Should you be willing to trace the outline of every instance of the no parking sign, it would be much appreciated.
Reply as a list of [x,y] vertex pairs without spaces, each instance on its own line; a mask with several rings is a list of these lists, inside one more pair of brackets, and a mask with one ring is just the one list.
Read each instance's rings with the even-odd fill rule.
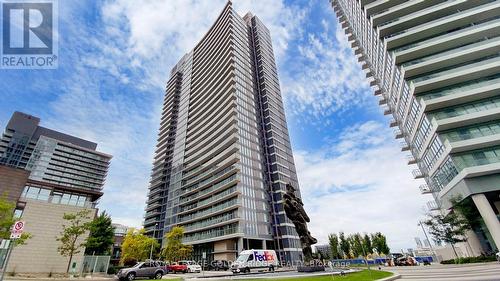
[[10,238],[12,239],[16,239],[20,238],[24,230],[25,222],[23,221],[16,221],[13,226],[11,231],[11,235]]

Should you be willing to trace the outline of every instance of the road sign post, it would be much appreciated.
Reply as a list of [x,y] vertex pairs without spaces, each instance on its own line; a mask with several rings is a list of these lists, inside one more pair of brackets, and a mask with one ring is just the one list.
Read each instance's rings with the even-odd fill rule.
[[3,281],[5,273],[6,272],[11,253],[12,252],[15,241],[15,240],[20,238],[24,230],[25,222],[23,221],[16,221],[13,226],[11,230],[11,232],[9,244],[6,257],[4,263],[0,277],[0,281]]
[[13,226],[11,231],[11,235],[10,238],[12,239],[16,239],[20,238],[24,230],[25,222],[23,221],[16,221]]

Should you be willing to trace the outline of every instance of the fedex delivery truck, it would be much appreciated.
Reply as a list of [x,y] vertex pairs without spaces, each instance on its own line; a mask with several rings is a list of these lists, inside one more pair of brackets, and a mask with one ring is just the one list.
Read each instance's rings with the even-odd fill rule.
[[231,268],[233,273],[248,273],[252,269],[267,269],[272,272],[278,265],[278,259],[275,250],[246,250],[241,252],[236,261],[233,263]]

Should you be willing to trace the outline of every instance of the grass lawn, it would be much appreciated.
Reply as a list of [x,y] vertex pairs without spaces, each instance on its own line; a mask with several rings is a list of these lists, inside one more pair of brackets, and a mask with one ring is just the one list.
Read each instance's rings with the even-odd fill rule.
[[346,274],[346,276],[333,275],[315,276],[307,277],[285,278],[263,279],[243,279],[246,280],[268,280],[289,281],[331,281],[369,281],[376,280],[391,276],[392,273],[384,271],[375,270],[371,270],[371,275],[368,270],[362,270],[364,271],[354,273]]

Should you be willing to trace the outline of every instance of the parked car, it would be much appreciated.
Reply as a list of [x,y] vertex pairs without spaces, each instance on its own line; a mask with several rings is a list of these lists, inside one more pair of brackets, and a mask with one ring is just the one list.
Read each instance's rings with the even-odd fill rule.
[[230,267],[229,262],[226,260],[215,260],[213,261],[212,261],[209,267],[209,270],[213,270],[217,271],[222,270],[227,271]]
[[188,269],[187,264],[184,264],[176,263],[175,262],[169,265],[168,266],[168,272],[172,272],[175,273],[179,272],[186,273],[188,272]]
[[179,264],[182,265],[186,265],[187,267],[188,272],[193,273],[191,272],[200,273],[201,271],[201,266],[194,261],[190,261],[184,260],[183,261],[179,261]]
[[116,275],[118,279],[123,280],[127,280],[131,281],[137,278],[148,278],[161,279],[166,272],[166,268],[161,266],[161,265],[154,261],[147,261],[145,262],[140,262],[133,266],[134,267],[124,268],[118,271]]

